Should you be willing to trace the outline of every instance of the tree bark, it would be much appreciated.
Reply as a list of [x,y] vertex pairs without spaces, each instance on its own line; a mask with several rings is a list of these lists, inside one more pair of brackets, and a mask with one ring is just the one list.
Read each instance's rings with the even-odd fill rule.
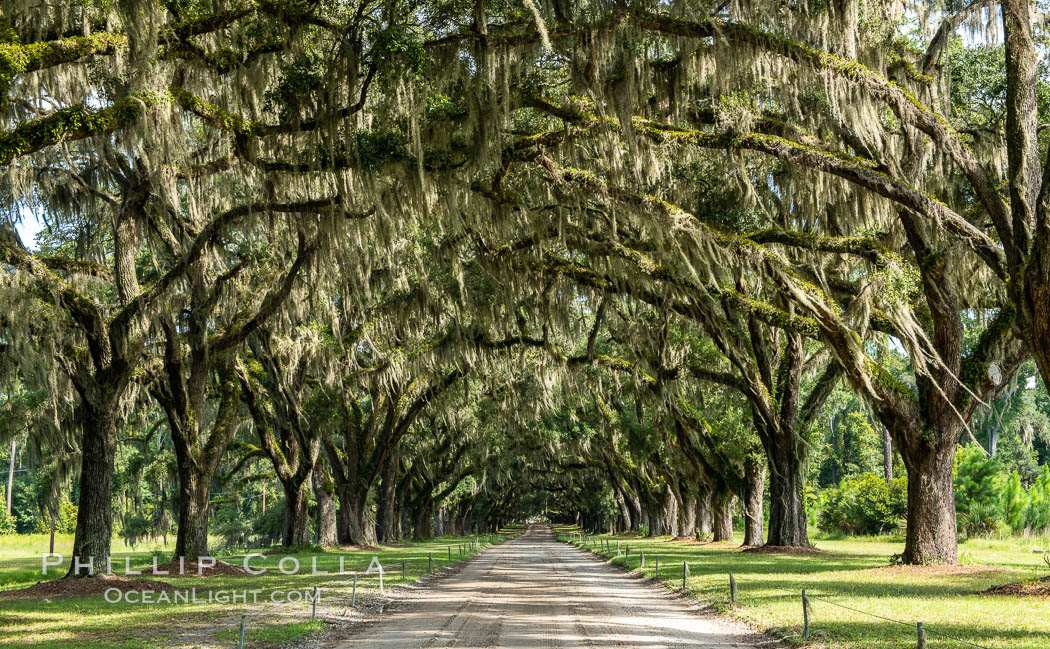
[[917,565],[940,564],[956,564],[958,559],[956,517],[952,471],[956,444],[952,442],[934,445],[921,442],[908,452],[905,445],[901,449],[908,475],[908,507],[905,551],[902,556],[904,563]]
[[116,402],[110,407],[95,407],[83,400],[83,436],[81,480],[76,529],[72,554],[73,559],[68,576],[80,577],[109,572],[110,548],[112,533],[112,491],[117,433],[117,413]]
[[764,460],[749,458],[745,461],[744,528],[744,537],[743,546],[755,546],[762,545],[763,539],[763,501],[766,469]]
[[617,503],[620,509],[621,519],[624,525],[623,529],[628,530],[632,529],[632,522],[633,524],[631,513],[624,497],[622,489],[620,488],[614,482],[614,492]]
[[691,538],[695,536],[697,531],[697,499],[688,497],[679,509],[679,536],[686,538]]
[[309,540],[308,532],[309,528],[308,497],[308,480],[297,483],[290,482],[283,484],[285,497],[284,522],[282,532],[282,546],[297,546],[306,545]]
[[393,446],[386,464],[383,468],[379,493],[377,524],[377,535],[380,542],[387,543],[392,543],[398,540],[396,520],[396,486],[398,478],[398,469],[400,461],[400,442]]
[[697,501],[697,536],[706,536],[713,533],[713,492],[709,485],[704,485],[702,489],[701,494]]
[[713,526],[714,541],[719,542],[731,542],[733,538],[732,513],[733,495],[727,488],[719,492],[714,494],[712,499],[714,507]]
[[882,425],[883,451],[883,463],[884,477],[887,483],[893,480],[893,448],[892,437],[887,427]]
[[329,547],[337,545],[339,541],[337,530],[335,491],[334,484],[320,462],[315,466],[314,475],[314,491],[317,504],[317,544],[322,547]]
[[779,442],[769,454],[770,506],[770,517],[767,544],[775,546],[809,547],[806,511],[805,507],[803,466],[804,454],[796,449],[795,433],[791,432],[787,435],[777,435],[773,438]]
[[16,440],[12,437],[11,444],[11,449],[9,461],[9,467],[7,484],[6,489],[6,511],[9,516],[11,514],[13,501],[13,484],[15,467],[16,445]]
[[663,533],[667,534],[673,537],[678,536],[678,511],[679,507],[678,502],[669,484],[665,490],[665,495],[663,523]]
[[186,561],[196,561],[199,557],[208,555],[208,524],[211,475],[203,476],[196,465],[183,461],[177,461],[179,481],[178,516],[178,523],[175,554],[175,558],[184,557]]
[[352,545],[373,546],[377,544],[376,529],[375,522],[367,505],[368,498],[367,493],[362,494],[348,487],[336,487],[339,498],[339,529],[340,543]]

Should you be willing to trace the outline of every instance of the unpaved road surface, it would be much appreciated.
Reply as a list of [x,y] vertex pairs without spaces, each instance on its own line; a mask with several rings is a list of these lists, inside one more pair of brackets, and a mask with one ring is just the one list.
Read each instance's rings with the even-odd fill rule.
[[695,647],[724,649],[766,647],[770,643],[741,624],[690,610],[690,604],[659,588],[607,566],[581,550],[554,540],[548,527],[534,526],[523,536],[488,549],[466,563],[460,572],[412,596],[387,617],[356,632],[348,640],[336,644],[338,649],[499,648],[540,649],[550,647],[626,647],[652,649]]

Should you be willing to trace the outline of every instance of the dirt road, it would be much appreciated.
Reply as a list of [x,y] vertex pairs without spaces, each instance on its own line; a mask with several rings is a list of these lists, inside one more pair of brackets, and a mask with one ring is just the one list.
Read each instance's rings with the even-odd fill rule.
[[766,646],[767,642],[747,630],[743,625],[688,610],[688,604],[653,586],[608,567],[581,550],[555,541],[547,527],[535,526],[524,536],[488,549],[465,564],[461,572],[414,596],[388,617],[352,635],[339,649],[402,649],[444,647],[476,648],[625,647],[652,649],[690,647],[727,649]]

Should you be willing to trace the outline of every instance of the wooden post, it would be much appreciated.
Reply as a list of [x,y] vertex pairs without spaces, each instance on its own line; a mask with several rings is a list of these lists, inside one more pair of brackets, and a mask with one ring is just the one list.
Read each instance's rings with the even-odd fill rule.
[[352,599],[351,608],[356,607],[356,595],[358,575],[355,573],[353,576],[353,582]]
[[432,552],[428,552],[428,572],[432,571]]
[[311,622],[315,622],[316,620],[317,605],[318,595],[318,587],[314,586],[313,590],[312,613]]
[[645,562],[644,551],[640,551],[640,569],[644,569],[645,565]]
[[686,591],[687,589],[688,569],[688,565],[686,561],[683,561],[682,584],[682,590]]
[[448,546],[448,562],[451,563],[452,559],[451,546]]
[[659,561],[659,556],[657,555],[655,559],[655,569],[656,577],[658,580],[660,576]]
[[917,649],[926,649],[926,636],[924,627],[922,622],[917,622]]
[[401,569],[402,581],[406,581],[406,561],[402,560],[401,563]]
[[731,602],[732,606],[736,604],[737,591],[735,578],[732,572],[729,572]]
[[809,625],[808,604],[808,600],[805,589],[802,589],[802,599],[804,622],[803,634],[803,638],[809,638]]

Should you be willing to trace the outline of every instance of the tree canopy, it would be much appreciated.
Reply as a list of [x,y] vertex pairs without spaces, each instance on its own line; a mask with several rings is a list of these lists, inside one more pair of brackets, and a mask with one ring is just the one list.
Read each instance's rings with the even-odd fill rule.
[[[984,432],[992,456],[1003,433],[1026,488],[1036,483],[1048,440],[1045,388],[1050,381],[1050,181],[1045,124],[1049,107],[1043,6],[1027,0],[902,2],[339,0],[89,0],[54,4],[0,3],[0,199],[8,225],[0,233],[0,392],[5,400],[0,437],[30,440],[42,468],[39,508],[55,524],[65,480],[78,482],[74,575],[107,561],[117,480],[147,470],[168,495],[120,512],[119,529],[176,530],[176,556],[204,556],[218,489],[265,497],[271,485],[283,492],[282,544],[319,540],[360,544],[501,522],[540,510],[602,526],[644,527],[652,533],[731,537],[736,498],[749,545],[808,546],[810,483],[878,470],[891,480],[896,452],[906,473],[905,563],[956,562],[955,449]],[[30,221],[43,228],[35,242],[20,241],[13,225]],[[1005,517],[1029,526],[1016,502]]]

